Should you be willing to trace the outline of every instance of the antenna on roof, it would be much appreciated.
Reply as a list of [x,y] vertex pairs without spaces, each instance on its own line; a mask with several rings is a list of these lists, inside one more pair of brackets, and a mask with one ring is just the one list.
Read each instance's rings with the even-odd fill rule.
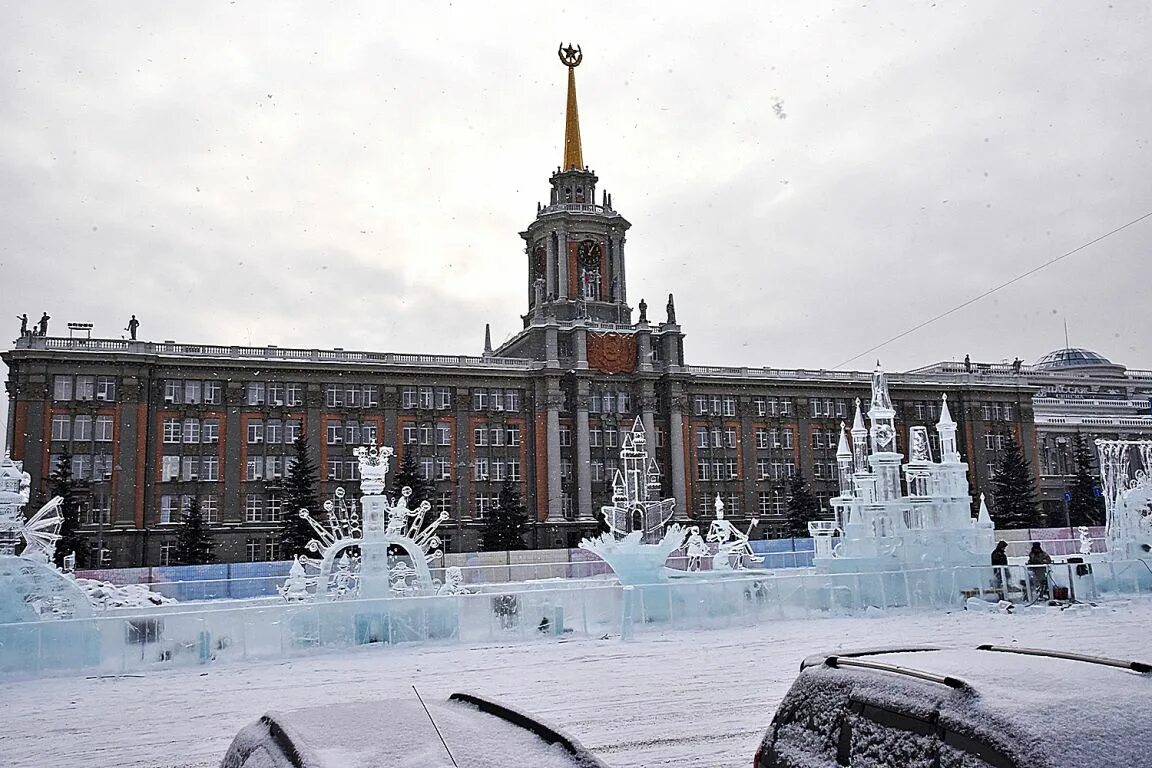
[[1065,349],[1070,349],[1067,318],[1065,316],[1064,321],[1065,343]]

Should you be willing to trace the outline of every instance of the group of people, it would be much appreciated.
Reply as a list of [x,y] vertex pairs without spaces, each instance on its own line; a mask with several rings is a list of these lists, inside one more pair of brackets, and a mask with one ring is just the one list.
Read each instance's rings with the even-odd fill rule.
[[16,317],[21,321],[20,330],[20,337],[33,336],[46,336],[47,334],[50,317],[45,311],[39,321],[34,328],[29,328],[28,314],[24,313]]
[[[26,313],[16,316],[20,323],[20,337],[35,336],[47,336],[48,328],[48,324],[51,318],[45,311],[38,323],[33,327],[29,329],[29,319]],[[131,341],[137,340],[137,331],[140,324],[135,315],[133,314],[130,319],[125,330],[129,332]]]
[[[1039,542],[1032,542],[1027,561],[1029,583],[1032,592],[1038,600],[1049,600],[1048,569],[1052,562],[1051,556],[1044,550]],[[1001,540],[997,544],[990,557],[991,563],[994,569],[996,586],[998,590],[1004,591],[1006,584],[1005,574],[1008,563],[1007,549],[1008,541]]]

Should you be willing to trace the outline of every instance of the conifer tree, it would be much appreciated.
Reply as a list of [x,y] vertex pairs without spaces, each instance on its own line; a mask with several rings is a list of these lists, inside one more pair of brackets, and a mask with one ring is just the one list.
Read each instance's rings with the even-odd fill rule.
[[59,530],[60,538],[56,543],[53,560],[57,567],[63,567],[64,558],[74,552],[76,556],[76,568],[86,568],[89,564],[88,540],[79,533],[80,523],[80,504],[75,492],[77,483],[73,478],[71,453],[65,451],[59,458],[55,467],[49,477],[49,498],[60,496],[63,500],[59,508],[59,513],[63,519]]
[[423,501],[434,502],[434,484],[422,474],[415,451],[406,446],[398,468],[393,478],[390,493],[393,499],[398,499],[404,487],[410,487],[412,492],[408,502],[408,509],[415,509]]
[[490,512],[482,532],[481,543],[481,551],[505,551],[526,549],[527,545],[524,539],[530,528],[528,515],[517,484],[506,479],[500,491],[497,507]]
[[307,509],[312,516],[319,519],[321,512],[317,491],[318,483],[316,465],[310,457],[308,439],[301,433],[293,443],[294,451],[293,462],[287,472],[284,483],[283,511],[280,533],[281,556],[286,559],[292,559],[301,554],[307,554],[306,544],[315,537],[315,533],[307,521],[299,516],[300,509]]
[[1032,527],[1038,524],[1035,482],[1024,454],[1011,433],[1006,432],[1002,459],[991,479],[993,491],[993,504],[990,513],[996,528],[1015,529]]
[[1099,480],[1093,473],[1093,455],[1081,433],[1076,431],[1073,441],[1073,457],[1075,465],[1075,472],[1072,484],[1069,488],[1068,516],[1070,526],[1098,526],[1104,523],[1104,506],[1102,496],[1098,495]]
[[809,537],[808,523],[820,518],[820,508],[819,503],[809,488],[802,472],[798,471],[790,478],[787,501],[786,514],[787,528],[789,535],[793,538],[805,538]]
[[185,510],[178,530],[173,560],[176,565],[201,565],[213,562],[215,558],[214,552],[215,542],[203,518],[199,496],[195,496],[191,500]]

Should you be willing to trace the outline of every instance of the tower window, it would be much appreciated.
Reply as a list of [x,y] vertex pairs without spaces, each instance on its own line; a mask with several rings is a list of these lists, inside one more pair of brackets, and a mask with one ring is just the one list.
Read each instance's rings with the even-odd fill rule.
[[581,297],[586,300],[601,301],[601,259],[602,253],[600,245],[588,239],[580,243],[579,252],[579,280]]

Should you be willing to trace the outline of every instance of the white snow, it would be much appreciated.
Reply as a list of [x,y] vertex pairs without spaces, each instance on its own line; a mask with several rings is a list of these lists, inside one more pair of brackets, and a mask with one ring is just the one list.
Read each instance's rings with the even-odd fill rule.
[[117,585],[109,582],[84,578],[75,578],[76,583],[87,595],[93,606],[98,609],[115,608],[144,608],[159,605],[177,604],[176,600],[149,589],[147,585],[135,584]]
[[[779,621],[724,630],[640,633],[634,641],[584,640],[462,646],[368,647],[277,661],[207,665],[123,678],[62,678],[0,683],[0,701],[21,705],[6,707],[0,763],[15,765],[61,764],[173,768],[217,766],[236,732],[267,711],[412,697],[411,685],[417,685],[426,701],[443,700],[453,691],[466,690],[507,703],[569,732],[614,768],[680,763],[702,766],[748,766],[777,705],[797,675],[801,659],[812,653],[846,648],[915,643],[975,646],[980,643],[1042,647],[1149,661],[1148,627],[1152,625],[1152,601],[1145,599],[1073,613],[1038,607],[1014,613],[887,611],[881,620],[861,617]],[[1067,712],[1064,728],[1075,722],[1076,711]],[[1130,728],[1150,731],[1133,721]]]

